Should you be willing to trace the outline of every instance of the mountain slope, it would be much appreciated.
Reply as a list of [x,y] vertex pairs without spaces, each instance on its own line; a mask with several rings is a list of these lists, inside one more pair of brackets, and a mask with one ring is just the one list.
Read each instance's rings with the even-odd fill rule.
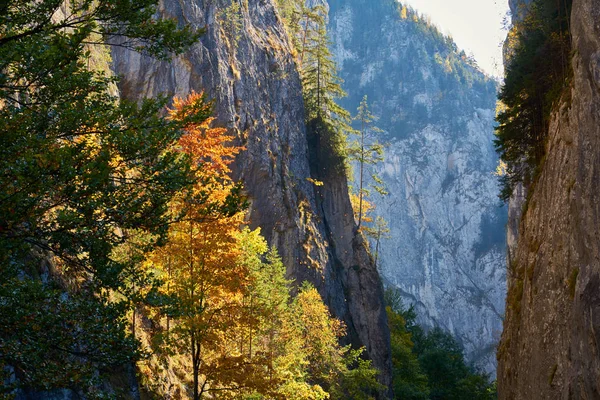
[[505,246],[504,231],[506,209],[499,207],[497,183],[493,173],[497,164],[497,156],[492,145],[497,85],[476,68],[473,61],[457,48],[451,38],[445,37],[421,16],[391,0],[353,0],[343,1],[330,0],[330,27],[334,50],[348,96],[343,102],[347,109],[354,111],[365,93],[378,120],[376,125],[386,131],[385,138],[389,143],[384,163],[377,168],[387,187],[390,195],[372,198],[379,214],[388,221],[392,237],[382,243],[379,267],[384,279],[401,290],[407,302],[414,304],[424,326],[441,326],[457,337],[464,347],[468,359],[492,374],[495,369],[495,347],[501,331],[505,290]]

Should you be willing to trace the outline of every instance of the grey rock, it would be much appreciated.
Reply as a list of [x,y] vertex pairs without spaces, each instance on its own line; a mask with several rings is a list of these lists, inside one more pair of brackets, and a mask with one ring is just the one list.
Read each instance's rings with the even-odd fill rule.
[[[192,49],[170,63],[157,61],[123,49],[116,49],[113,54],[113,68],[122,78],[120,85],[122,96],[135,100],[160,94],[184,96],[192,90],[205,92],[210,99],[214,99],[217,125],[228,127],[246,149],[234,162],[234,177],[242,180],[251,202],[249,218],[253,227],[260,227],[270,244],[277,247],[290,276],[299,284],[306,279],[315,285],[334,314],[347,324],[350,341],[357,345],[364,345],[375,366],[381,371],[380,381],[389,386],[391,379],[391,365],[389,335],[384,307],[381,281],[361,239],[357,235],[347,191],[346,177],[342,174],[311,172],[300,80],[285,31],[272,0],[250,0],[242,3],[240,19],[242,28],[236,41],[221,22],[221,12],[231,2],[223,0],[176,1],[164,0],[160,10],[162,14],[196,27],[206,27],[206,33]],[[312,176],[323,180],[325,185],[319,188],[309,181]]]
[[377,126],[385,130],[384,140],[389,142],[384,163],[375,170],[382,176],[389,193],[386,197],[372,196],[377,213],[388,221],[392,238],[383,242],[380,257],[380,271],[385,281],[400,290],[407,304],[415,304],[420,324],[428,328],[438,326],[453,334],[464,347],[467,360],[493,375],[496,367],[495,349],[501,333],[505,296],[505,208],[499,206],[497,179],[493,176],[498,160],[492,143],[497,84],[465,61],[460,62],[460,71],[446,68],[444,61],[451,52],[458,57],[460,52],[450,40],[411,18],[402,19],[396,3],[382,0],[330,1],[330,28],[334,52],[348,96],[343,102],[347,109],[354,111],[365,93],[374,114],[378,117]]
[[508,0],[511,17],[513,23],[514,23],[523,19],[527,13],[527,9],[533,0]]

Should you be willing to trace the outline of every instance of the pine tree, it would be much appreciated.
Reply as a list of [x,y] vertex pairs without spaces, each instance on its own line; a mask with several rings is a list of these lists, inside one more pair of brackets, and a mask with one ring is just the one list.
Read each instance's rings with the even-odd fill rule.
[[302,71],[307,117],[308,121],[318,119],[333,127],[338,127],[348,130],[347,123],[350,117],[348,112],[336,103],[335,99],[347,96],[341,87],[342,80],[337,76],[337,67],[329,49],[330,43],[326,28],[325,11],[320,8],[312,12],[319,17],[315,21],[314,28],[310,28],[311,24],[307,24],[306,30],[314,32],[309,36],[305,46],[305,58],[302,64]]
[[[346,168],[346,132],[350,131],[350,114],[336,103],[336,99],[346,96],[341,86],[342,81],[337,74],[337,67],[329,50],[330,44],[326,27],[327,9],[320,5],[309,8],[304,0],[278,0],[278,7],[295,50],[300,72],[302,77],[306,124],[310,132],[316,136],[313,151],[314,155],[324,170],[331,166]],[[326,161],[323,156],[328,156]]]
[[417,400],[436,399],[462,399],[489,400],[497,398],[495,383],[490,384],[488,376],[474,370],[466,364],[459,343],[448,333],[443,331],[438,327],[426,332],[416,324],[417,315],[412,305],[407,309],[403,307],[400,292],[395,289],[387,289],[385,293],[385,299],[391,336],[392,354],[392,374],[394,393],[397,398]]
[[336,99],[346,96],[341,86],[342,81],[338,76],[335,62],[329,49],[330,42],[327,34],[324,9],[319,8],[313,11],[317,17],[314,22],[304,26],[308,30],[305,35],[306,43],[303,47],[304,57],[302,64],[302,78],[306,112],[307,125],[318,137],[318,147],[325,146],[326,150],[341,160],[345,160],[346,146],[346,134],[350,129],[349,125],[350,117],[349,113],[336,103]]
[[571,64],[571,36],[569,23],[572,5],[572,0],[534,0],[528,8],[528,15],[514,27],[510,35],[509,50],[510,59],[506,68],[506,75],[499,97],[501,107],[498,109],[495,146],[505,166],[505,173],[500,176],[501,188],[500,198],[504,201],[508,201],[518,183],[523,183],[526,187],[534,181],[545,156],[546,141],[552,112],[562,103],[568,103],[570,94],[569,82],[572,75]]
[[288,35],[292,42],[292,44],[297,54],[301,49],[301,35],[300,33],[302,29],[301,25],[305,18],[305,13],[308,9],[303,0],[277,0],[277,6],[287,31]]
[[307,354],[308,366],[308,381],[319,385],[328,392],[332,400],[353,399],[360,399],[369,400],[374,399],[382,387],[377,381],[377,370],[367,361],[361,358],[364,348],[354,350],[349,346],[341,347],[338,340],[345,334],[345,327],[343,323],[332,316],[327,308],[323,303],[319,294],[313,286],[305,282],[302,287],[293,304],[297,317],[304,350]]
[[[365,94],[357,110],[357,115],[353,118],[361,123],[359,130],[351,131],[358,136],[358,140],[353,142],[350,146],[349,151],[350,159],[358,162],[359,166],[359,187],[358,194],[359,198],[358,215],[358,227],[360,230],[363,214],[363,201],[365,197],[369,195],[369,191],[365,187],[365,169],[366,165],[373,165],[383,161],[383,145],[372,139],[373,134],[383,132],[379,129],[371,124],[376,120],[368,108],[367,97]],[[381,178],[376,174],[372,174],[373,184],[370,186],[383,195],[387,194],[384,188]]]
[[283,20],[297,56],[301,68],[305,57],[307,45],[316,40],[317,32],[320,24],[324,22],[325,16],[327,12],[323,6],[319,5],[309,8],[304,0],[277,0],[278,8]]

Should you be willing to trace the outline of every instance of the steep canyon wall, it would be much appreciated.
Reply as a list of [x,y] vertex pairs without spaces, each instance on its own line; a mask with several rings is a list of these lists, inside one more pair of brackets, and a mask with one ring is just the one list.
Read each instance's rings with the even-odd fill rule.
[[[298,284],[307,279],[316,286],[334,314],[346,322],[350,341],[357,345],[364,345],[375,366],[382,372],[381,382],[390,384],[391,370],[389,335],[384,307],[381,281],[360,237],[356,236],[345,176],[332,172],[314,177],[323,181],[325,186],[317,187],[310,182],[311,170],[300,80],[287,36],[272,0],[250,0],[241,2],[241,11],[231,16],[223,13],[232,2],[224,0],[175,1],[164,0],[160,10],[162,14],[198,28],[206,27],[206,33],[190,51],[170,63],[157,61],[123,49],[115,49],[113,56],[114,71],[121,76],[120,89],[123,97],[138,100],[146,96],[167,95],[185,95],[192,90],[205,92],[215,103],[216,123],[227,128],[247,150],[239,156],[233,167],[235,177],[242,180],[251,202],[249,218],[253,227],[260,227],[267,240],[278,249],[291,276]],[[227,21],[232,18],[239,22],[239,29]]]
[[519,226],[519,236],[512,261],[509,267],[509,290],[504,331],[498,355],[499,362],[498,375],[500,399],[600,399],[600,218],[600,51],[600,2],[593,0],[574,0],[571,21],[573,52],[573,75],[571,87],[571,102],[561,104],[552,117],[546,148],[547,156],[538,179],[530,191]]

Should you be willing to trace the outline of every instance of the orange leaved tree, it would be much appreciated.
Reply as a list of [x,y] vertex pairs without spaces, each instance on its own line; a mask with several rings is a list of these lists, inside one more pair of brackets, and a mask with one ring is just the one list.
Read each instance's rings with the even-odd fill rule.
[[179,141],[180,150],[189,156],[197,183],[190,191],[183,193],[172,202],[171,209],[180,219],[170,227],[167,244],[150,258],[154,268],[162,270],[166,283],[162,288],[173,300],[166,310],[169,323],[166,344],[177,353],[189,355],[193,374],[193,399],[198,400],[208,391],[232,389],[226,385],[239,383],[233,381],[231,371],[242,369],[238,358],[231,357],[227,348],[223,348],[223,337],[231,327],[236,325],[242,310],[241,298],[248,276],[245,266],[237,262],[240,252],[235,235],[243,221],[244,200],[240,197],[240,186],[231,181],[229,165],[242,148],[231,145],[232,139],[223,128],[211,128],[212,118],[197,122],[188,118],[203,107],[209,107],[202,94],[193,93],[184,99],[176,98],[168,117],[174,120],[187,121],[184,134]]

